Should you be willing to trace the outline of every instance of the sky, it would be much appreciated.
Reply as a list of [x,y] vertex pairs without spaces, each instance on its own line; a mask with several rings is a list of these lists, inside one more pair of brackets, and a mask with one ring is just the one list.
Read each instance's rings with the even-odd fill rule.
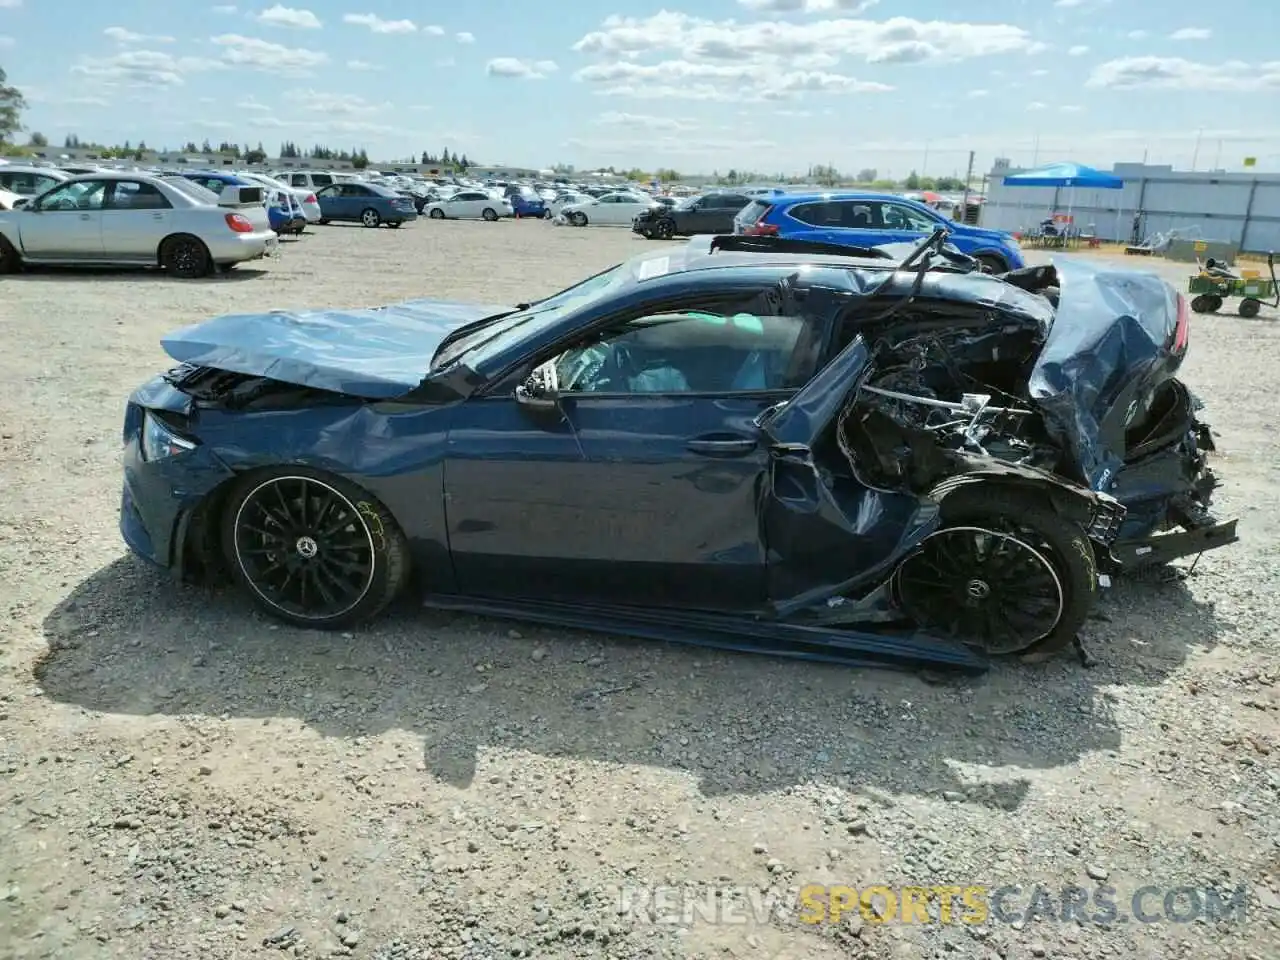
[[977,5],[935,0],[561,0],[538,4],[491,0],[446,3],[334,0],[218,4],[189,0],[0,0],[0,65],[30,101],[23,123],[58,144],[72,131],[83,140],[179,147],[188,140],[259,142],[274,156],[281,141],[365,149],[375,162],[450,149],[484,164],[667,167],[688,173],[739,169],[800,174],[816,163],[851,172],[873,168],[883,177],[963,175],[973,150],[979,172],[1003,156],[1022,166],[1067,159],[1109,167],[1116,161],[1168,162],[1180,168],[1241,170],[1247,156],[1262,170],[1280,171],[1280,16],[1274,0],[989,0]]

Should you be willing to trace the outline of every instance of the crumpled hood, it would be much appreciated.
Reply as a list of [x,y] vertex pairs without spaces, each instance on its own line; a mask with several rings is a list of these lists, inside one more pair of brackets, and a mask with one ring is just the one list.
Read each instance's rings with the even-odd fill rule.
[[421,383],[440,344],[456,329],[483,318],[516,309],[512,305],[464,303],[422,299],[379,308],[299,312],[283,311],[226,315],[175,331],[160,341],[165,352],[177,361],[373,399],[390,399],[409,393]]
[[1041,410],[1047,428],[1075,458],[1083,480],[1094,490],[1104,490],[1124,463],[1123,434],[1125,410],[1117,408],[1137,388],[1153,386],[1181,363],[1169,350],[1178,320],[1177,291],[1154,274],[1101,267],[1065,258],[1054,262],[1061,290],[1056,317],[1028,382],[1029,395]]

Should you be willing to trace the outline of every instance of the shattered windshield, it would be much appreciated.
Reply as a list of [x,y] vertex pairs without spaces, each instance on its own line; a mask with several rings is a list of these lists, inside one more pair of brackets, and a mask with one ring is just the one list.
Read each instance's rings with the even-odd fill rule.
[[493,321],[447,344],[436,357],[432,366],[437,369],[466,354],[472,366],[484,363],[486,359],[503,352],[523,338],[549,328],[570,312],[598,300],[629,281],[632,267],[624,263],[608,269],[554,295],[515,312],[497,317]]

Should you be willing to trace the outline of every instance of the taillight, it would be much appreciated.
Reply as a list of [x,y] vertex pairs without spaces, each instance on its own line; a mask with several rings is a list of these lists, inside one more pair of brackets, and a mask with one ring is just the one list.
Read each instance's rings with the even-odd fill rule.
[[1177,319],[1172,348],[1173,353],[1180,354],[1186,350],[1189,340],[1189,330],[1190,308],[1184,296],[1178,293],[1177,298]]
[[225,221],[231,230],[238,233],[250,233],[254,232],[254,226],[251,221],[242,215],[237,213],[228,213],[225,217]]
[[303,202],[310,204],[317,204],[318,202],[317,197],[313,194],[308,194]]
[[772,210],[772,207],[768,207],[761,214],[753,224],[747,225],[744,229],[744,234],[750,236],[777,236],[780,232],[776,225],[765,223],[765,219]]

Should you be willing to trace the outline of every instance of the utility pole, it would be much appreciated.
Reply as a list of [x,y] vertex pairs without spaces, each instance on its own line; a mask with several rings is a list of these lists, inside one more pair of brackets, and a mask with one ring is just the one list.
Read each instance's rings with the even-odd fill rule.
[[962,223],[968,223],[968,201],[970,193],[970,184],[972,176],[975,158],[975,151],[970,150],[969,159],[967,171],[964,183],[964,188],[960,219]]
[[1197,133],[1191,166],[1191,172],[1195,172],[1197,166],[1203,132],[1203,129],[1199,129]]
[[1038,166],[1038,162],[1040,138],[1039,132],[1037,133],[1034,140],[1033,159],[1032,167],[1034,168]]

